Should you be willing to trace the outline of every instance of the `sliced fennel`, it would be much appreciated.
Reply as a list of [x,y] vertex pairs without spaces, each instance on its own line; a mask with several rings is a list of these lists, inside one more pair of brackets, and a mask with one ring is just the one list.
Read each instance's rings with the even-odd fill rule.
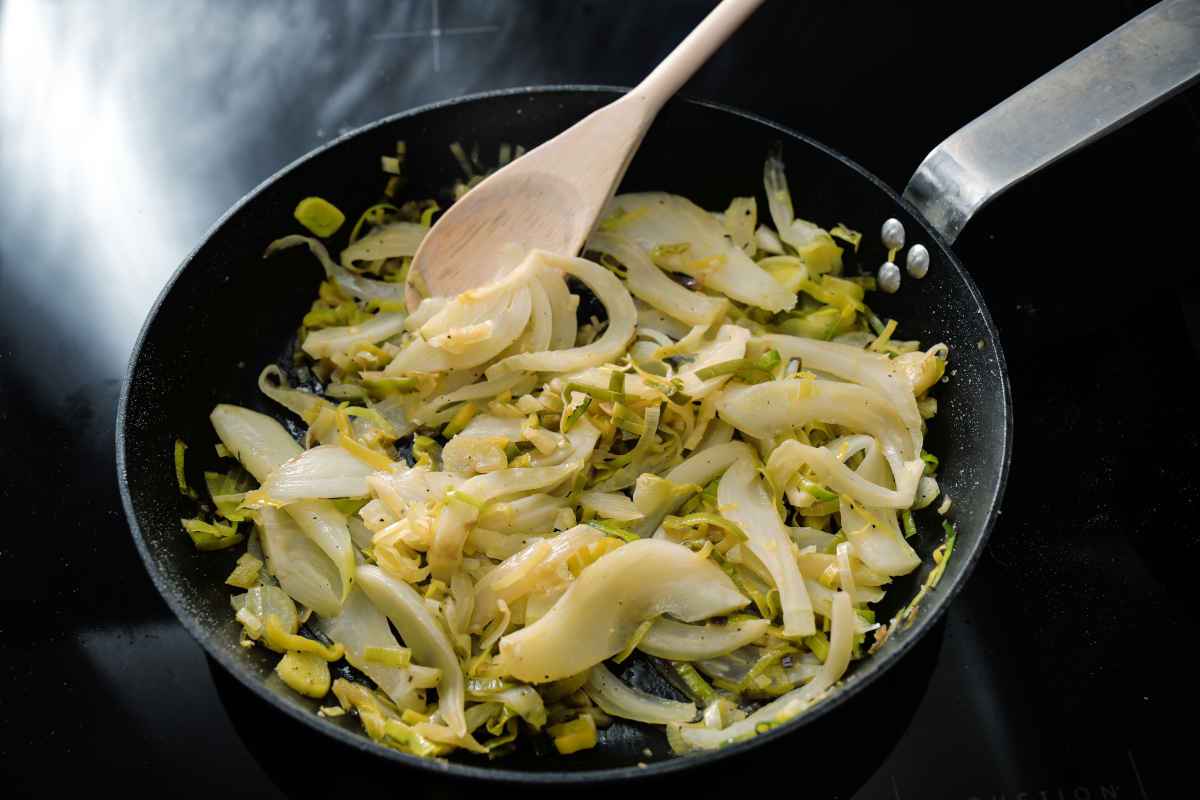
[[790,637],[810,636],[816,629],[812,606],[794,555],[791,542],[775,507],[759,476],[756,464],[748,457],[742,457],[730,467],[721,480],[718,489],[718,508],[748,536],[745,546],[765,568],[780,597],[784,634]]
[[646,723],[659,724],[691,722],[698,713],[695,704],[665,699],[628,686],[605,668],[601,663],[591,669],[587,687],[588,694],[602,710],[611,715]]
[[609,207],[622,215],[611,231],[632,239],[651,255],[660,254],[660,267],[692,276],[699,284],[734,300],[774,312],[794,308],[796,296],[788,292],[726,236],[723,224],[685,198],[660,192],[617,195]]
[[389,650],[399,648],[385,615],[368,597],[363,590],[357,588],[352,590],[337,613],[323,616],[318,626],[330,639],[344,644],[347,661],[368,676],[400,708],[421,711],[425,708],[424,693],[414,687],[412,673],[406,666],[393,666],[367,656],[371,648]]
[[567,677],[620,652],[639,624],[664,612],[685,621],[699,621],[743,608],[748,601],[712,561],[679,545],[659,540],[640,540],[618,548],[586,568],[545,616],[526,628],[500,639],[500,651],[506,670],[519,679],[539,684]]
[[762,637],[770,626],[769,620],[759,619],[746,619],[721,625],[690,625],[668,619],[660,619],[655,622],[638,644],[638,649],[651,655],[675,661],[696,661],[713,658],[729,653]]
[[392,621],[405,643],[412,651],[414,660],[424,666],[431,666],[441,671],[437,685],[439,696],[439,714],[453,731],[460,735],[466,734],[463,675],[461,668],[448,637],[416,591],[406,583],[386,575],[377,567],[365,566],[359,569],[359,584],[370,601]]

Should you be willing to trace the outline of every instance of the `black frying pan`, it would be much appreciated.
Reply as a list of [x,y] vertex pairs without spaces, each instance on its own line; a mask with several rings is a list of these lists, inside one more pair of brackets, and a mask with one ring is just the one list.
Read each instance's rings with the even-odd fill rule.
[[[755,738],[718,751],[672,759],[660,729],[619,721],[603,732],[599,747],[563,758],[536,738],[512,757],[488,763],[460,755],[448,763],[418,759],[372,744],[349,717],[335,722],[316,717],[316,703],[272,685],[273,656],[260,649],[242,650],[223,581],[236,555],[196,553],[177,521],[192,511],[175,486],[171,443],[182,437],[202,459],[216,441],[207,420],[214,403],[233,402],[280,414],[257,390],[256,378],[264,363],[288,364],[290,342],[322,274],[309,256],[292,250],[264,262],[259,256],[269,241],[296,228],[291,212],[299,198],[318,193],[348,211],[365,208],[379,198],[378,157],[403,139],[409,144],[409,198],[439,195],[460,175],[446,145],[457,140],[495,154],[502,141],[532,147],[615,98],[618,90],[596,86],[514,90],[465,98],[400,114],[330,143],[268,179],[219,221],[202,245],[184,261],[156,302],[137,342],[117,414],[117,460],[122,497],[137,545],[155,584],[179,619],[218,664],[268,704],[353,748],[435,773],[542,784],[581,783],[668,773],[762,747],[829,713],[889,670],[932,628],[975,566],[999,510],[1013,444],[1011,395],[997,333],[978,290],[948,245],[974,212],[1014,182],[1126,122],[1200,77],[1200,13],[1194,0],[1165,0],[959,131],[930,154],[905,192],[912,205],[855,163],[804,136],[743,112],[706,103],[675,101],[663,108],[625,177],[623,190],[665,190],[687,196],[707,208],[723,209],[732,196],[761,193],[760,175],[768,146],[780,140],[800,215],[829,226],[841,221],[868,234],[848,268],[873,271],[886,257],[876,234],[883,219],[897,216],[908,231],[908,244],[925,243],[932,257],[928,278],[905,281],[898,295],[872,297],[876,313],[899,320],[903,337],[950,345],[951,380],[938,389],[940,411],[925,442],[941,458],[940,485],[952,498],[959,543],[938,587],[926,598],[913,625],[895,631],[875,655],[853,665],[839,691],[803,716]],[[887,620],[909,600],[932,568],[931,552],[943,539],[938,517],[930,509],[919,513],[914,545],[924,559],[921,569],[894,582],[877,614]],[[652,668],[633,658],[622,677],[650,691],[668,691]]]
[[[315,716],[316,703],[272,686],[273,654],[240,648],[224,580],[237,554],[195,552],[178,519],[193,513],[175,485],[172,444],[179,437],[193,446],[188,454],[201,464],[217,440],[207,420],[214,403],[234,401],[286,419],[286,414],[257,391],[257,375],[267,362],[287,363],[286,350],[323,274],[308,254],[291,251],[263,260],[260,253],[271,240],[298,227],[291,213],[299,198],[318,193],[349,212],[376,203],[380,189],[378,157],[405,139],[411,167],[407,195],[416,198],[441,194],[461,173],[447,146],[450,142],[479,143],[481,154],[496,153],[501,141],[534,146],[615,97],[619,90],[589,86],[497,92],[433,105],[381,121],[323,147],[267,180],[226,215],[177,271],[159,297],[138,339],[118,413],[118,467],[123,499],[135,540],[154,582],[183,624],[219,664],[274,707],[342,741],[400,763],[444,772],[447,768],[373,744],[348,717],[339,723]],[[898,295],[872,297],[875,312],[899,320],[902,337],[949,344],[954,378],[938,390],[940,409],[925,446],[941,458],[940,484],[953,498],[959,544],[937,589],[927,597],[914,624],[893,634],[876,655],[854,664],[841,689],[806,715],[755,739],[707,754],[672,759],[660,729],[621,721],[605,732],[598,748],[562,758],[539,742],[496,762],[454,756],[447,770],[468,777],[568,782],[661,774],[697,762],[725,758],[786,734],[829,712],[892,666],[936,621],[971,572],[995,519],[1009,464],[1012,438],[1011,395],[997,333],[977,288],[946,243],[885,184],[843,156],[795,132],[745,113],[712,104],[677,101],[664,108],[627,173],[623,190],[666,190],[686,196],[707,208],[722,209],[735,195],[761,194],[762,164],[770,144],[780,140],[799,213],[830,227],[838,221],[866,231],[859,254],[847,253],[850,268],[871,270],[887,258],[877,234],[881,221],[894,215],[906,225],[909,243],[926,243],[932,258],[925,280],[907,280]],[[924,559],[921,569],[894,582],[877,613],[888,619],[911,598],[932,567],[931,552],[943,539],[939,516],[928,510],[917,513],[919,532],[913,543]],[[626,677],[649,690],[663,690],[655,671],[635,662]]]

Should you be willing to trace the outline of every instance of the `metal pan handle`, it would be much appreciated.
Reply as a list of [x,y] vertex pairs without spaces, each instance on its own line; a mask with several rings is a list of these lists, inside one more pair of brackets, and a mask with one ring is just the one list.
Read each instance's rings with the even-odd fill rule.
[[1200,78],[1200,0],[1164,0],[989,110],[942,142],[923,160],[902,194],[951,244],[978,210],[1010,187],[1067,154],[1119,128]]

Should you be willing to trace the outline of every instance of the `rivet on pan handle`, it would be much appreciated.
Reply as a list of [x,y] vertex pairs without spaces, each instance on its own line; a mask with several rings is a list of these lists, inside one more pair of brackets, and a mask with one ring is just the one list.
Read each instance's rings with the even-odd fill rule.
[[1164,0],[989,110],[946,139],[925,158],[902,193],[951,244],[978,209],[1021,180],[1071,152],[1119,128],[1192,83],[1200,74],[1200,0]]

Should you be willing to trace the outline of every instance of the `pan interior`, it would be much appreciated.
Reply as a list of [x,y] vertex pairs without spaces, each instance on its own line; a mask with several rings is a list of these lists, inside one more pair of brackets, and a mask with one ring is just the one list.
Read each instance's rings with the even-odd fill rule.
[[[161,297],[144,328],[130,368],[118,426],[119,471],[129,519],[151,575],[180,618],[212,656],[242,682],[277,706],[329,731],[335,723],[315,717],[316,703],[279,688],[272,679],[273,653],[241,649],[224,582],[237,552],[197,553],[180,529],[179,519],[194,512],[174,485],[172,442],[182,438],[200,464],[215,466],[214,437],[207,415],[218,401],[242,404],[284,419],[288,414],[257,392],[257,376],[264,364],[281,361],[321,278],[320,267],[308,254],[292,251],[264,260],[261,253],[273,238],[298,230],[291,212],[300,198],[319,193],[351,215],[377,201],[382,184],[378,156],[393,152],[398,139],[407,141],[409,169],[405,198],[435,197],[462,174],[447,145],[478,146],[481,161],[494,164],[501,143],[535,146],[614,97],[605,90],[564,89],[493,94],[457,101],[386,120],[340,140],[278,174],[228,215],[185,263]],[[734,196],[756,195],[763,215],[762,166],[769,144],[781,140],[797,214],[828,228],[839,222],[865,233],[859,253],[847,252],[848,272],[873,271],[887,257],[877,235],[883,219],[895,216],[907,226],[908,242],[928,245],[932,264],[925,280],[906,279],[898,295],[869,298],[875,312],[899,320],[897,337],[950,345],[949,381],[938,389],[939,409],[925,448],[941,457],[940,483],[953,499],[953,518],[959,529],[958,550],[912,627],[897,632],[875,656],[853,665],[842,694],[853,692],[905,651],[943,609],[980,551],[1002,490],[1010,444],[1010,403],[1003,361],[986,308],[952,253],[881,183],[831,151],[763,121],[722,108],[676,100],[663,110],[630,167],[622,190],[663,190],[686,196],[709,210],[722,210]],[[468,773],[494,776],[577,776],[671,758],[664,735],[649,726],[619,722],[603,734],[600,747],[564,758],[540,741],[496,762],[456,756]],[[895,582],[877,611],[883,621],[909,600],[932,567],[931,552],[943,539],[939,516],[929,508],[916,514],[919,531],[913,543],[925,562],[918,571]],[[636,660],[627,666],[627,677],[647,690],[664,689],[653,669]],[[343,720],[341,737],[407,762],[415,760],[371,745],[353,720]],[[835,700],[760,739],[773,738],[836,705]]]

